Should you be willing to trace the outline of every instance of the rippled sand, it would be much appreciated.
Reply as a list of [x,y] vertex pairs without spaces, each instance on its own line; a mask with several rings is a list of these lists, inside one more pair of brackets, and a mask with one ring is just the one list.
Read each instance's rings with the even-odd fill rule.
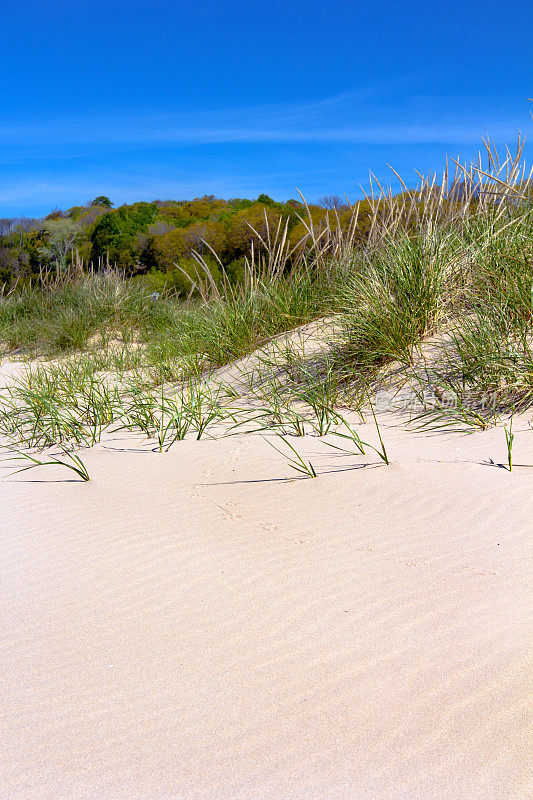
[[[2,577],[0,652],[0,796],[9,800],[291,800],[475,800],[519,800],[527,797],[526,535],[533,529],[533,470],[518,467],[511,475],[497,464],[505,459],[502,429],[471,435],[421,436],[390,426],[383,431],[393,463],[388,468],[373,458],[341,455],[311,437],[296,443],[320,472],[318,480],[284,480],[291,474],[285,462],[257,435],[179,443],[164,455],[148,452],[132,441],[114,438],[83,455],[93,479],[84,485],[68,472],[48,466],[0,481]],[[515,462],[533,463],[533,431],[517,430]]]

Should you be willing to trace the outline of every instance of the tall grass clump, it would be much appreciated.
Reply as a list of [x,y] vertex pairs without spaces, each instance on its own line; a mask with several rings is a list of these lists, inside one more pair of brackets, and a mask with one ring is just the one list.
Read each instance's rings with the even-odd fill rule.
[[234,290],[230,289],[224,294],[218,293],[201,302],[183,308],[166,328],[155,334],[150,333],[147,343],[147,351],[152,359],[171,353],[174,358],[181,358],[195,353],[204,360],[205,364],[215,368],[248,354],[278,334],[320,317],[328,308],[329,298],[323,282],[314,275],[297,273],[282,280],[266,278],[245,289]]
[[[468,169],[459,166],[452,180],[446,170],[439,185],[429,178],[416,190],[400,198],[384,197],[382,211],[365,248],[354,254],[352,265],[338,292],[342,332],[335,345],[339,362],[355,380],[376,378],[384,366],[394,361],[412,381],[415,389],[446,401],[427,412],[436,419],[454,415],[463,419],[472,411],[472,419],[482,423],[503,409],[529,405],[533,400],[532,342],[533,302],[533,196],[530,178],[525,178],[521,143],[514,159],[509,152],[501,165],[494,150],[488,146],[490,173],[476,163]],[[432,356],[426,357],[425,341],[432,336]]]
[[0,340],[7,351],[22,349],[38,354],[53,355],[86,348],[95,336],[102,345],[110,337],[130,339],[141,330],[161,330],[169,323],[175,312],[175,304],[170,304],[163,299],[157,303],[153,301],[141,284],[126,280],[118,271],[108,270],[102,273],[92,272],[86,275],[61,275],[51,280],[46,279],[38,286],[26,286],[18,292],[0,299]]
[[340,310],[343,316],[343,333],[341,344],[346,360],[358,369],[363,370],[376,367],[392,360],[411,362],[414,346],[426,335],[435,331],[450,311],[457,290],[455,252],[457,245],[452,235],[448,237],[436,232],[411,234],[405,230],[399,230],[386,236],[381,242],[379,249],[358,255],[354,260],[351,271],[339,293]]
[[461,410],[472,412],[472,419],[480,424],[496,421],[498,414],[528,407],[533,401],[533,206],[528,195],[518,199],[511,194],[511,187],[507,187],[508,192],[496,202],[480,207],[465,220],[463,234],[471,249],[471,261],[465,270],[467,274],[460,300],[453,305],[451,317],[437,346],[438,356],[423,372],[419,371],[416,377],[420,385],[431,390],[436,388],[440,394],[448,398],[448,417]]

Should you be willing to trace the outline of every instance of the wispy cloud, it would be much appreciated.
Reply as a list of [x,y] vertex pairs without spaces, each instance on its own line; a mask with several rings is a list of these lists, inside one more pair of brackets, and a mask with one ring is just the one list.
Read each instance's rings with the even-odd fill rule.
[[364,90],[359,92],[347,93],[312,103],[262,105],[233,109],[162,114],[148,111],[127,116],[107,115],[104,119],[100,117],[6,122],[0,126],[0,140],[7,150],[29,147],[48,149],[75,145],[144,147],[178,145],[249,144],[376,144],[391,145],[436,143],[465,144],[477,143],[482,135],[489,135],[500,142],[516,136],[519,114],[495,116],[489,103],[484,115],[479,113],[479,104],[470,110],[464,100],[452,112],[442,113],[437,98],[426,98],[424,102],[381,106],[376,102],[375,91]]
[[39,214],[57,204],[64,208],[85,201],[98,194],[107,194],[117,202],[169,197],[181,198],[213,193],[222,196],[255,196],[264,190],[276,197],[294,196],[297,185],[310,200],[328,192],[359,192],[359,185],[366,185],[369,169],[385,180],[391,177],[385,164],[392,163],[407,179],[413,168],[438,169],[446,152],[474,158],[484,136],[512,146],[520,127],[525,134],[530,123],[528,103],[516,109],[506,99],[491,97],[446,97],[406,95],[400,80],[305,103],[285,103],[234,108],[161,113],[150,109],[133,113],[112,113],[48,119],[20,118],[9,120],[5,114],[0,125],[0,203],[3,214]]
[[131,176],[119,171],[114,171],[95,174],[78,173],[74,179],[69,175],[62,177],[55,177],[51,174],[42,179],[16,177],[0,182],[0,207],[26,206],[37,207],[42,204],[58,203],[64,205],[72,205],[84,202],[99,194],[103,193],[122,202],[171,198],[189,198],[209,193],[224,197],[241,196],[255,196],[264,190],[266,185],[274,196],[282,196],[287,193],[297,194],[296,186],[305,186],[307,191],[319,190],[331,177],[331,171],[327,168],[294,171],[266,172],[259,170],[251,174],[240,171],[231,173],[220,171],[198,171],[194,174],[185,173],[181,179],[170,177],[153,178],[147,170]]

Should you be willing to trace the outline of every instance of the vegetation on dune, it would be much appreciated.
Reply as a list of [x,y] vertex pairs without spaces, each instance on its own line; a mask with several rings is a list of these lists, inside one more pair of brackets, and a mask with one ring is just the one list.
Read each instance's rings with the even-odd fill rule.
[[[77,206],[64,211],[57,209],[43,219],[12,218],[0,220],[0,283],[8,289],[12,286],[34,285],[42,281],[43,275],[54,277],[73,270],[100,269],[111,266],[123,272],[125,277],[145,276],[145,282],[155,289],[170,289],[184,296],[193,290],[198,268],[196,257],[200,256],[208,261],[212,275],[218,285],[224,278],[234,285],[241,283],[244,277],[244,259],[249,253],[252,241],[261,250],[261,242],[281,220],[291,244],[297,244],[306,232],[299,218],[304,207],[304,203],[294,200],[279,204],[264,194],[253,200],[240,199],[224,200],[209,196],[189,201],[157,200],[153,202],[139,202],[114,209],[108,197],[100,196],[83,206]],[[326,226],[329,211],[323,206],[311,206],[309,210],[317,230]],[[334,212],[347,218],[350,212],[347,205]],[[361,214],[360,226],[370,217]]]
[[[370,196],[350,209],[327,197],[321,207],[298,203],[278,204],[263,195],[256,201],[222,201],[211,197],[183,203],[140,203],[114,210],[105,196],[65,214],[56,211],[39,227],[13,224],[3,238],[4,289],[0,301],[0,340],[5,352],[56,358],[53,363],[34,367],[0,394],[0,432],[17,451],[21,444],[34,449],[59,448],[59,455],[30,462],[80,466],[64,454],[97,443],[107,429],[138,431],[162,453],[191,434],[201,439],[221,424],[230,435],[246,430],[274,431],[293,470],[314,478],[317,472],[285,437],[313,434],[340,451],[339,438],[351,441],[353,452],[370,450],[389,463],[371,396],[392,372],[409,386],[418,408],[409,417],[421,426],[483,427],[501,421],[502,415],[533,406],[533,193],[523,165],[520,148],[501,163],[489,148],[490,172],[477,165],[423,181],[416,190]],[[334,321],[325,350],[310,357],[281,334],[323,317]],[[258,349],[256,364],[241,376],[240,388],[214,381],[212,371]],[[362,416],[370,407],[379,441],[375,446],[364,443],[339,410],[352,407]],[[237,402],[244,393],[248,406]]]

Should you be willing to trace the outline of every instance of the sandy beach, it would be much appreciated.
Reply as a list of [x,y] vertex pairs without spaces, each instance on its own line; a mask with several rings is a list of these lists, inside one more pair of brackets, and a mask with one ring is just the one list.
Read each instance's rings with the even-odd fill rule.
[[[92,478],[87,484],[60,467],[44,467],[1,480],[2,592],[0,647],[1,737],[0,795],[7,800],[325,800],[524,800],[527,796],[527,539],[533,520],[532,472],[526,468],[505,469],[505,441],[501,427],[474,434],[408,432],[392,418],[383,429],[392,463],[387,467],[375,457],[342,454],[307,436],[297,446],[317,466],[318,479],[294,479],[284,460],[257,435],[180,442],[164,455],[117,434],[83,454]],[[515,463],[533,463],[533,434],[525,418],[516,418]],[[368,424],[361,431],[372,440],[376,431]]]
[[533,534],[533,3],[380,1],[230,2],[16,0],[3,5],[0,210],[0,800],[533,800],[532,548]]

